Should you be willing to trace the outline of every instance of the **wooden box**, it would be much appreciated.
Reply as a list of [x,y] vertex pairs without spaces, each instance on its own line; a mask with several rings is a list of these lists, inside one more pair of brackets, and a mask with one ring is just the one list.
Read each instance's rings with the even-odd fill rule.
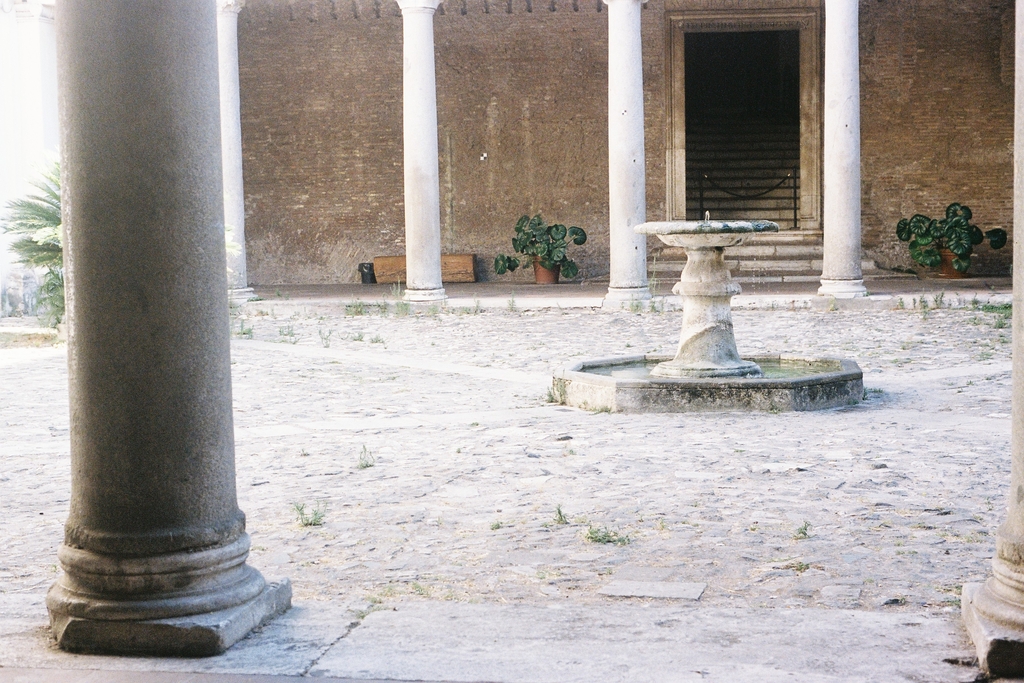
[[[459,283],[470,283],[475,282],[474,262],[474,254],[451,254],[441,256],[442,282]],[[378,284],[407,283],[406,270],[406,256],[381,256],[373,259],[375,277]]]

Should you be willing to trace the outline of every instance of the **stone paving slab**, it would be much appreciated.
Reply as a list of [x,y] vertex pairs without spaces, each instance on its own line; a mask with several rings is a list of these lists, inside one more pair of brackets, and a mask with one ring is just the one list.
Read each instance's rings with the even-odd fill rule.
[[[672,606],[669,601],[634,600],[581,607],[556,599],[533,605],[472,604],[434,601],[402,601],[358,619],[340,604],[305,602],[217,657],[187,659],[74,655],[58,651],[48,633],[42,595],[0,596],[0,683],[28,683],[34,681],[131,681],[139,683],[270,683],[297,680],[421,681],[527,683],[719,681],[723,683],[906,681],[949,683],[973,680],[978,673],[956,617],[821,609],[740,609]],[[78,677],[49,677],[57,670],[77,673]],[[944,660],[968,663],[953,666]]]
[[663,581],[639,581],[618,580],[610,582],[605,586],[597,591],[600,595],[616,597],[637,597],[660,598],[687,600],[699,600],[708,585],[703,583],[687,583]]
[[728,683],[773,683],[780,680],[819,683],[875,681],[949,683],[972,680],[978,671],[942,661],[964,656],[965,645],[959,626],[952,618],[837,610],[769,610],[676,608],[657,605],[607,606],[599,609],[567,605],[481,605],[446,603],[413,603],[370,614],[359,627],[324,655],[310,671],[311,675],[414,680],[442,677],[454,681],[499,681],[503,683],[668,683],[696,681]]
[[206,658],[170,658],[120,657],[65,653],[57,648],[50,634],[44,601],[45,593],[0,594],[0,672],[5,668],[127,671],[201,672],[227,674],[302,676],[319,657],[358,623],[357,608],[340,600],[330,603],[306,601],[295,605],[292,609],[239,642],[222,655]]

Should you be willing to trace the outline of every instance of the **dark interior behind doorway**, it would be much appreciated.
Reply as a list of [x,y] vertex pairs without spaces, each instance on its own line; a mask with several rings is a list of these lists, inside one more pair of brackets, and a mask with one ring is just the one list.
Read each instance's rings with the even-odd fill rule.
[[800,136],[799,31],[735,32],[689,33],[685,35],[685,83],[687,214],[692,219],[703,217],[704,211],[710,211],[713,218],[763,218],[777,221],[784,229],[798,226]]

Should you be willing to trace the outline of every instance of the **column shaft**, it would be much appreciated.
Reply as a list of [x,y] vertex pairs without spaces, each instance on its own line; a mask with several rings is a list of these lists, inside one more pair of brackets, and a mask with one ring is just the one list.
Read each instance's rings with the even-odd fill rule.
[[208,0],[62,0],[57,17],[68,318],[72,492],[60,560],[65,572],[47,595],[52,628],[60,646],[68,650],[163,655],[205,655],[223,650],[257,624],[288,606],[288,584],[267,587],[261,575],[245,564],[249,542],[236,500],[223,211],[221,149],[215,6]]
[[608,8],[609,45],[608,68],[609,194],[609,223],[610,275],[608,301],[618,302],[649,298],[646,256],[646,236],[635,232],[633,227],[646,222],[646,202],[642,42],[641,33],[641,0],[605,0]]
[[858,0],[826,0],[824,111],[824,170],[823,224],[824,238],[823,270],[819,294],[847,298],[865,295],[861,267],[861,200],[859,58],[859,15]]
[[228,247],[227,259],[229,287],[234,290],[233,297],[247,300],[252,293],[247,280],[244,225],[245,215],[238,62],[237,23],[238,13],[244,5],[244,0],[217,0],[217,19],[222,158],[224,186],[224,218]]
[[405,298],[410,301],[437,301],[445,298],[441,274],[441,254],[438,143],[433,17],[440,0],[398,0],[403,16],[403,127],[407,283]]

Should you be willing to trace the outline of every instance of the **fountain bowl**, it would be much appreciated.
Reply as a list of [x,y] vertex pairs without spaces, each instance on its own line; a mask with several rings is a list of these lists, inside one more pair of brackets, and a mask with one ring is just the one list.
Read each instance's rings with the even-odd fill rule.
[[583,361],[559,370],[553,377],[553,394],[559,403],[588,410],[633,413],[652,413],[742,411],[782,412],[819,410],[854,405],[864,397],[863,376],[860,367],[851,360],[827,358],[807,358],[789,355],[760,356],[743,359],[757,363],[764,373],[763,377],[674,378],[651,375],[649,369],[673,357],[661,355],[637,355]]

